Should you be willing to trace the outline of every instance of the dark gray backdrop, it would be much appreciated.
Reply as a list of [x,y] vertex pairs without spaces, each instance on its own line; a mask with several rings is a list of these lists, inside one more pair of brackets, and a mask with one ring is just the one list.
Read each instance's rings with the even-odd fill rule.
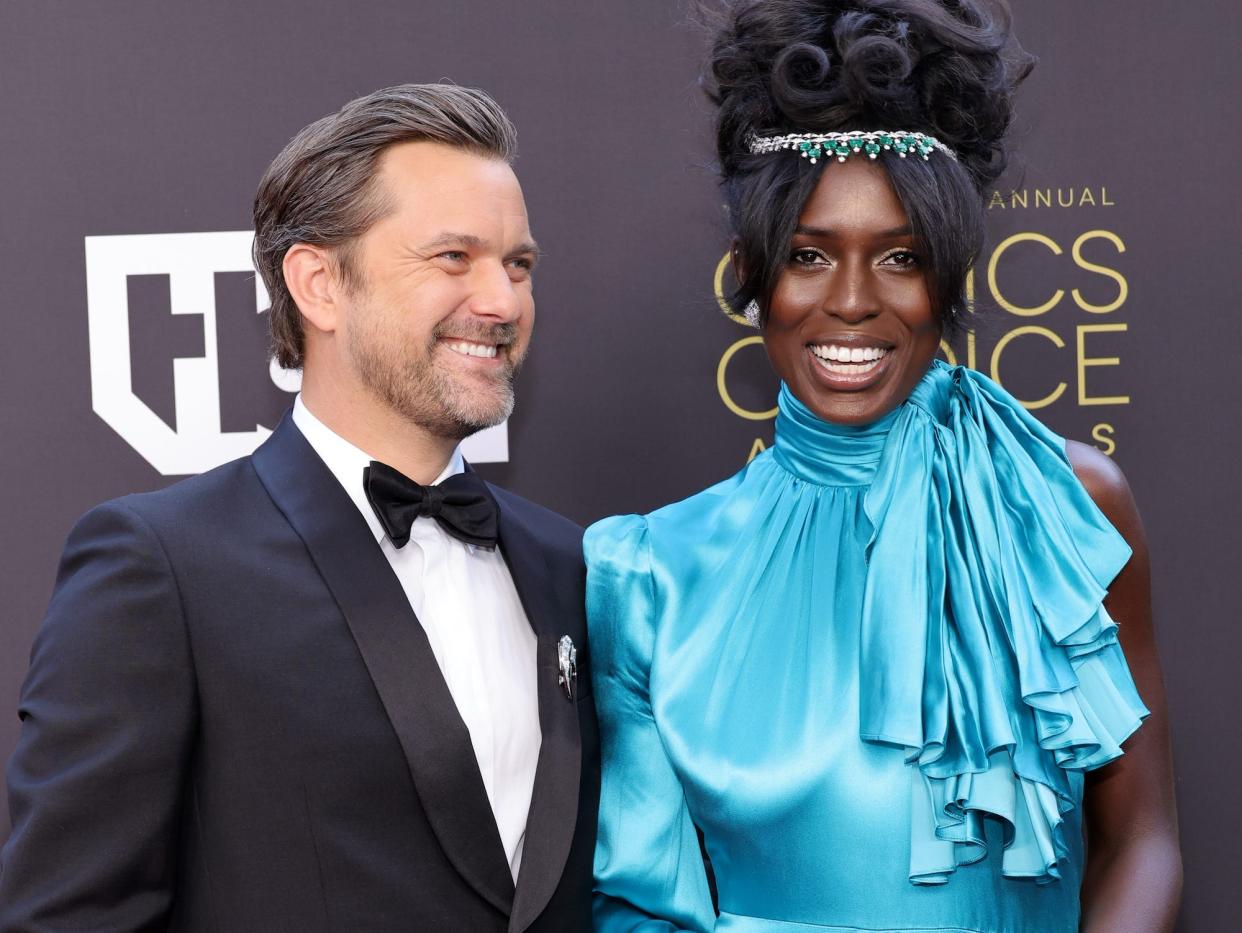
[[[16,695],[66,532],[79,513],[102,499],[171,482],[94,411],[84,237],[247,230],[253,189],[265,165],[297,129],[356,95],[388,84],[446,78],[490,89],[519,125],[522,153],[517,167],[546,260],[538,275],[536,344],[509,430],[509,462],[483,466],[486,474],[585,523],[610,512],[644,510],[690,493],[731,472],[771,437],[772,421],[738,414],[771,408],[775,385],[749,332],[718,312],[712,282],[727,241],[709,163],[708,119],[695,82],[703,45],[678,2],[372,0],[335,3],[0,0],[0,260],[4,337],[1,347],[0,469],[5,480],[0,606],[0,759],[17,739]],[[1099,444],[1129,474],[1152,540],[1156,608],[1170,694],[1187,880],[1182,931],[1236,929],[1233,884],[1239,872],[1238,710],[1242,637],[1232,589],[1240,508],[1226,477],[1238,469],[1236,351],[1242,341],[1233,242],[1240,14],[1223,0],[1188,5],[1015,0],[1020,36],[1042,60],[1023,94],[1019,132],[1024,156],[991,208],[992,244],[976,272],[979,324],[973,364],[991,374],[996,346],[1001,381],[1027,401],[1061,393],[1036,412],[1060,432]],[[220,372],[201,377],[226,433],[271,427],[292,398],[269,380],[252,284],[224,269],[187,300],[215,303],[214,331],[155,273],[125,281],[133,393],[169,431],[190,432],[193,399],[177,397],[175,367],[198,366],[215,351]],[[185,262],[210,262],[188,244]]]

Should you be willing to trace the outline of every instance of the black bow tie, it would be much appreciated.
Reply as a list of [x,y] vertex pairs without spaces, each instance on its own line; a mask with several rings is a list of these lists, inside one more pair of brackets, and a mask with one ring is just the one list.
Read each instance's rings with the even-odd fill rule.
[[374,461],[364,471],[364,485],[367,497],[390,539],[397,548],[402,548],[409,541],[411,525],[419,517],[433,517],[448,534],[470,545],[493,549],[497,544],[498,507],[485,483],[477,474],[469,472],[453,475],[438,485],[422,486],[382,462]]

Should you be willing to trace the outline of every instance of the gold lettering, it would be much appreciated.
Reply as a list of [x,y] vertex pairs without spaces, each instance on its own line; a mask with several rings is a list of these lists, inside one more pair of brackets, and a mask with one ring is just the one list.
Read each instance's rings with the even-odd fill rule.
[[761,438],[756,438],[753,443],[749,454],[746,461],[748,464],[757,456],[766,449],[766,446]]
[[1112,424],[1104,423],[1100,423],[1095,426],[1092,431],[1092,437],[1097,443],[1097,447],[1106,455],[1111,456],[1115,453],[1117,446],[1114,439],[1115,433],[1115,429]]
[[717,265],[714,275],[713,282],[714,293],[719,306],[723,313],[735,322],[745,326],[749,326],[744,316],[735,312],[729,304],[724,294],[724,276],[731,260],[731,252],[727,251]]
[[1092,230],[1084,233],[1077,238],[1072,247],[1071,253],[1076,264],[1084,270],[1102,275],[1112,279],[1118,284],[1118,297],[1107,305],[1096,305],[1086,302],[1078,288],[1072,289],[1073,300],[1083,310],[1091,313],[1102,314],[1111,312],[1122,306],[1128,297],[1128,283],[1124,276],[1115,270],[1089,262],[1082,257],[1081,250],[1084,243],[1091,239],[1098,238],[1106,239],[1114,245],[1119,253],[1124,253],[1126,249],[1122,240],[1115,234],[1105,230]]
[[[1054,332],[1041,326],[1021,326],[1007,333],[997,342],[992,354],[990,368],[991,378],[999,384],[1003,384],[999,372],[999,364],[1002,353],[1010,342],[1020,336],[1028,334],[1041,336],[1048,340],[1058,348],[1064,348],[1065,342]],[[1061,381],[1052,392],[1041,398],[1033,401],[1019,400],[1027,410],[1043,408],[1055,402],[1066,391],[1067,384]]]
[[[1054,206],[1054,189],[1050,187],[1033,189],[1011,189],[1007,199],[998,189],[994,189],[988,198],[988,209],[1026,209],[1030,207],[1030,197],[1033,191],[1035,208]],[[1115,202],[1109,199],[1106,187],[1102,186],[1097,191],[1089,186],[1082,187],[1071,186],[1064,188],[1055,188],[1055,204],[1064,208],[1091,206],[1115,206]]]
[[[977,339],[974,330],[966,330],[966,360],[964,365],[971,369],[977,369]],[[959,363],[956,355],[947,341],[941,340],[940,348],[950,366],[957,366]]]
[[1078,405],[1083,406],[1094,405],[1129,404],[1130,396],[1088,397],[1086,386],[1086,371],[1088,367],[1116,366],[1120,364],[1120,357],[1087,357],[1085,336],[1089,333],[1114,332],[1123,332],[1128,330],[1128,325],[1124,323],[1111,323],[1107,324],[1077,325],[1077,364],[1078,386]]
[[1035,307],[1020,307],[1006,300],[1000,292],[997,282],[996,271],[1001,257],[1010,247],[1018,243],[1028,241],[1036,242],[1045,246],[1055,255],[1060,255],[1064,252],[1055,241],[1041,234],[1033,232],[1025,232],[1012,235],[1001,242],[991,256],[988,267],[988,284],[994,299],[1001,307],[1013,314],[1026,317],[1034,317],[1045,313],[1057,305],[1065,295],[1064,289],[1057,289],[1051,298],[1043,304]]
[[756,412],[744,409],[734,401],[728,391],[726,382],[727,370],[730,361],[739,350],[752,345],[762,345],[763,341],[761,336],[751,335],[740,339],[732,344],[722,356],[717,368],[717,388],[722,401],[729,410],[739,417],[749,420],[768,420],[776,417],[777,411],[776,406],[767,411]]

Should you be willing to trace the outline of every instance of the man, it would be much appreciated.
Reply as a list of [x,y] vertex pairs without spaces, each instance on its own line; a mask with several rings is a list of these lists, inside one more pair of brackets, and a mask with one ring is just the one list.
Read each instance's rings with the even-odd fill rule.
[[21,698],[22,734],[8,771],[13,827],[0,870],[0,931],[478,931],[552,933],[587,930],[598,789],[598,743],[586,665],[579,527],[478,478],[455,452],[460,439],[509,416],[513,377],[528,347],[533,317],[531,271],[537,255],[512,161],[514,129],[493,101],[478,91],[443,85],[405,85],[364,97],[304,129],[271,164],[255,199],[256,261],[270,294],[273,337],[278,361],[304,370],[295,409],[253,455],[155,493],[124,497],[89,512],[71,533]]

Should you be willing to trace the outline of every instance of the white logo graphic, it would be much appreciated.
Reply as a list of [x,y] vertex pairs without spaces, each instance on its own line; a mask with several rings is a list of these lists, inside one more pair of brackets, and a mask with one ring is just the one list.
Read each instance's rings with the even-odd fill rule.
[[[219,272],[253,272],[251,231],[85,237],[85,251],[93,410],[162,475],[183,475],[201,472],[250,453],[271,433],[271,428],[256,424],[254,431],[223,432],[221,425],[214,275]],[[176,429],[172,428],[132,391],[132,358],[136,348],[130,345],[127,277],[152,274],[169,276],[171,314],[201,314],[204,328],[204,354],[199,357],[174,359]],[[474,463],[508,461],[508,435],[505,423],[468,438],[462,445],[463,455]],[[282,370],[272,361],[271,380],[285,391],[297,391],[301,373]],[[264,314],[270,305],[261,278],[255,274],[256,308]]]

